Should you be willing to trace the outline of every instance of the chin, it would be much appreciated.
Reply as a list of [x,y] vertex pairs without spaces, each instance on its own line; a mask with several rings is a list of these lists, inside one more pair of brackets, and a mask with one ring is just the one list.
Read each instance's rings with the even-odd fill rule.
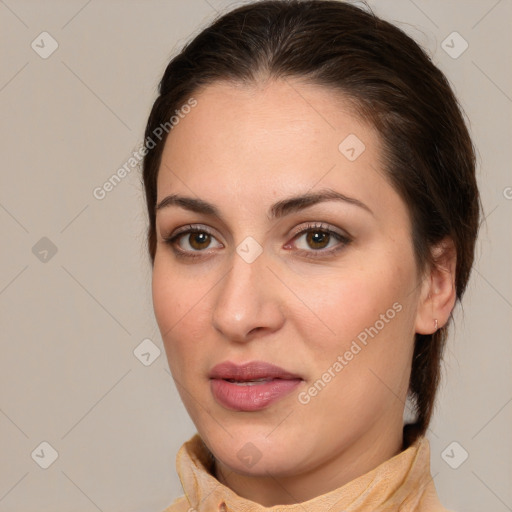
[[217,458],[221,461],[231,470],[241,475],[255,477],[262,477],[266,478],[270,475],[281,478],[296,474],[298,469],[296,463],[285,454],[267,453],[256,454],[255,459],[251,462],[249,458],[251,450],[245,449],[243,459],[247,459],[242,462],[237,456],[233,457],[233,453],[226,453],[222,452]]
[[[304,456],[304,451],[309,451],[303,443],[297,443],[288,430],[279,435],[268,428],[256,427],[248,422],[247,425],[232,427],[231,436],[221,429],[209,430],[197,429],[201,436],[216,458],[233,471],[243,475],[268,477],[269,473],[275,476],[286,476],[297,472],[298,465]],[[298,446],[304,449],[298,452]]]

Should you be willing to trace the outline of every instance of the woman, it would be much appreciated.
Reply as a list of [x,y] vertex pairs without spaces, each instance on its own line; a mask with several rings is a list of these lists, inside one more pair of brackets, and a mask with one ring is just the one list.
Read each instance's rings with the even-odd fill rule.
[[[480,213],[473,148],[460,108],[446,79],[414,41],[396,27],[355,6],[335,1],[263,1],[235,9],[206,28],[169,63],[148,121],[143,175],[149,216],[148,243],[153,266],[153,305],[175,383],[198,432],[179,452],[176,465],[186,494],[166,511],[260,511],[272,507],[280,511],[443,511],[430,476],[427,431],[439,380],[440,362],[454,303],[462,297],[471,269]],[[407,398],[414,406],[414,420],[404,426],[404,410]]]

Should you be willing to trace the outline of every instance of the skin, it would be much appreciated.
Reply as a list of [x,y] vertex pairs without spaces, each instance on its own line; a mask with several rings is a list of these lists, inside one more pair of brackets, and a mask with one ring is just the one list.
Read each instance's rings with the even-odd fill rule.
[[[413,252],[410,217],[406,205],[387,180],[380,165],[381,141],[375,129],[354,115],[341,95],[323,87],[292,80],[264,81],[251,85],[213,84],[194,94],[198,105],[174,127],[166,141],[157,183],[159,202],[171,193],[201,199],[215,205],[222,218],[172,205],[157,210],[157,245],[153,273],[153,306],[171,370],[182,399],[203,440],[215,456],[215,476],[241,496],[267,506],[305,501],[346,484],[400,452],[402,443],[403,413],[410,375],[414,333],[433,333],[436,318],[440,327],[447,321],[454,303],[454,259],[440,245],[437,256],[446,263],[420,273]],[[253,412],[230,411],[218,403],[212,395],[208,375],[214,365],[228,360],[239,364],[257,360],[273,363],[303,378],[297,390],[262,410]],[[299,402],[298,394],[307,391],[366,328],[372,326],[397,302],[402,308],[307,405]],[[272,204],[292,196],[330,189],[362,202],[368,209],[343,201],[325,201],[273,220],[267,215]],[[311,244],[307,237],[307,223],[316,223],[350,238],[349,244],[327,235],[327,246]],[[337,147],[350,134],[355,134],[367,147],[355,161],[349,161]],[[199,239],[187,233],[171,245],[163,240],[188,224],[209,228],[213,237]],[[235,250],[250,235],[264,251],[253,263],[247,263]],[[250,441],[262,455],[257,463],[248,468],[236,453]],[[177,247],[199,258],[177,257]],[[341,249],[329,255],[328,249]]]

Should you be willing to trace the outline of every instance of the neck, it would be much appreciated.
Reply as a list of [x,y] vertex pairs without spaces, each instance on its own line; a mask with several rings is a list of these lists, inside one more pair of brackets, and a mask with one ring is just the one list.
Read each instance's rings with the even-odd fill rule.
[[249,476],[234,472],[220,461],[216,460],[214,474],[219,481],[240,496],[266,507],[299,503],[309,500],[339,488],[375,468],[401,451],[403,442],[401,424],[399,429],[394,428],[384,432],[381,427],[359,439],[341,452],[334,455],[309,471],[298,474],[281,476],[268,474],[264,476]]

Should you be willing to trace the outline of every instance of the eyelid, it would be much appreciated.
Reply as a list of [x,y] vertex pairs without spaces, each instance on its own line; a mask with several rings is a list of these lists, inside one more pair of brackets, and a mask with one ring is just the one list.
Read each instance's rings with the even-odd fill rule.
[[223,242],[220,241],[212,229],[205,225],[199,224],[187,224],[189,225],[184,225],[167,235],[162,236],[163,242],[168,245],[171,246],[176,255],[191,258],[197,258],[211,253],[212,251],[208,249],[194,251],[184,250],[179,247],[177,242],[180,237],[188,234],[198,232],[207,234],[216,240],[220,245],[224,246]]
[[353,237],[346,232],[327,224],[320,222],[309,222],[298,227],[294,231],[295,233],[290,241],[285,244],[285,248],[288,248],[296,242],[294,241],[309,232],[314,231],[322,231],[327,233],[337,239],[339,241],[335,246],[328,249],[308,249],[310,250],[296,248],[295,252],[300,256],[314,260],[315,259],[319,260],[333,257],[353,241]]
[[298,235],[308,231],[315,230],[315,229],[324,231],[335,234],[343,239],[352,240],[352,236],[347,232],[329,224],[321,222],[307,222],[300,225],[293,230],[292,238],[296,238]]
[[215,236],[212,229],[205,225],[201,224],[189,224],[179,227],[164,238],[171,239],[183,234],[191,232],[205,232],[211,236]]

